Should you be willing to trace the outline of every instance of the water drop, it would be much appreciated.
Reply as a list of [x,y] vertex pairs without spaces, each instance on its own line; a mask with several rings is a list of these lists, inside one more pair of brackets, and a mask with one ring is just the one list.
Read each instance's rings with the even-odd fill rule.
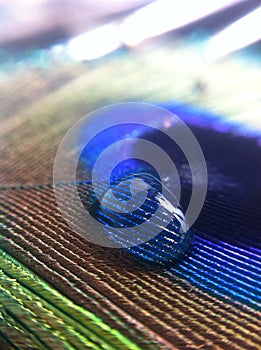
[[[105,233],[110,239],[124,248],[129,252],[141,258],[152,262],[161,263],[170,263],[179,260],[186,255],[192,246],[193,238],[193,234],[187,225],[185,217],[175,198],[171,194],[166,197],[162,193],[161,189],[162,185],[153,177],[145,175],[142,179],[146,182],[147,186],[141,186],[139,182],[132,176],[116,184],[110,189],[104,192],[94,205],[89,209],[89,213],[98,221],[103,224],[103,229]],[[126,202],[128,210],[126,212]]]

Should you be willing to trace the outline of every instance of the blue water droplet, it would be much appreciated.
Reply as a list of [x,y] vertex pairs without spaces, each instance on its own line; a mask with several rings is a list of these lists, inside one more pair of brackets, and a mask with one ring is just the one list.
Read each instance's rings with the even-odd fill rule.
[[[90,214],[103,225],[104,232],[109,236],[111,240],[118,243],[128,251],[133,254],[141,258],[152,262],[161,263],[170,263],[179,260],[186,255],[192,246],[193,238],[193,233],[188,227],[185,217],[175,198],[172,195],[167,198],[163,195],[161,190],[162,184],[153,177],[147,175],[142,177],[142,181],[147,182],[147,189],[138,182],[136,177],[132,176],[115,184],[109,190],[105,191],[93,206],[89,210]],[[124,210],[126,201],[128,201],[128,211]],[[136,206],[137,201],[142,204],[137,207]],[[135,198],[133,201],[133,194]]]

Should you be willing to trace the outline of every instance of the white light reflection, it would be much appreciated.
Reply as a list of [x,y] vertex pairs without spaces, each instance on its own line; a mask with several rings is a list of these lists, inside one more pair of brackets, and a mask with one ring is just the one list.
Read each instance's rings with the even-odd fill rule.
[[90,60],[98,58],[103,56],[117,49],[121,45],[121,41],[119,35],[118,27],[114,24],[108,24],[90,31],[77,37],[76,37],[69,41],[67,48],[68,53],[73,59],[77,61]]
[[210,39],[207,44],[205,54],[208,59],[217,59],[237,50],[247,46],[257,41],[261,38],[261,6],[255,10],[233,23],[217,34]]
[[129,46],[134,46],[147,39],[175,29],[183,26],[231,5],[241,1],[236,0],[200,0],[196,1],[190,0],[158,0],[137,11],[132,15],[127,17],[120,26],[121,36],[124,43]]

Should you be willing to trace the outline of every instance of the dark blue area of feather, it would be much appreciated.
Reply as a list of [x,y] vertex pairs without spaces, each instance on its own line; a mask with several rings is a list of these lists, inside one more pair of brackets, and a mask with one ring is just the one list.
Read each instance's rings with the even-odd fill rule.
[[[175,113],[189,125],[201,144],[206,158],[209,171],[209,189],[206,202],[202,212],[193,229],[195,236],[192,252],[188,247],[188,256],[177,264],[170,264],[168,270],[170,274],[184,278],[191,284],[222,299],[229,298],[259,310],[261,309],[261,247],[260,202],[261,150],[257,143],[259,135],[246,128],[238,128],[237,124],[207,111],[180,103],[170,102],[162,106]],[[164,235],[153,239],[152,244],[146,244],[128,249],[133,255],[143,259],[155,262],[161,261],[161,257],[166,256],[163,260],[168,261],[169,251],[165,245]],[[191,246],[191,236],[188,234],[188,242],[183,242],[187,247]],[[135,170],[135,162],[129,165],[131,171]],[[117,131],[112,135],[112,139],[117,139]],[[99,151],[103,150],[103,145],[99,144]],[[176,251],[173,257],[177,257]],[[142,165],[140,171],[144,170]]]

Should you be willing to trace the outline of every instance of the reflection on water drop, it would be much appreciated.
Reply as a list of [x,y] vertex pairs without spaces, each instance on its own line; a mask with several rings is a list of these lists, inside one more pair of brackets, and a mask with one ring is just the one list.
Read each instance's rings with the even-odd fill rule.
[[[193,240],[193,234],[188,228],[184,215],[175,198],[168,192],[168,198],[162,194],[161,189],[162,185],[156,178],[144,174],[141,179],[146,182],[146,186],[142,186],[134,175],[116,184],[110,189],[104,192],[103,194],[89,210],[89,213],[98,221],[103,224],[104,233],[114,242],[118,243],[129,252],[146,260],[159,263],[168,263],[176,261],[182,258],[190,250]],[[127,202],[128,211],[124,210]]]

